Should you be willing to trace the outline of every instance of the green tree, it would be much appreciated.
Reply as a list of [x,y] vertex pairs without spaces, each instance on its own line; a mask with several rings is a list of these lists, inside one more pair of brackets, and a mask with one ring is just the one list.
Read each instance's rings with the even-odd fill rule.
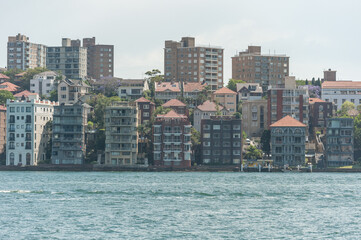
[[315,78],[313,77],[311,82],[311,86],[312,84],[314,87],[315,83]]
[[237,112],[236,111],[233,115],[237,118],[235,119],[241,119],[242,117],[241,113]]
[[307,79],[305,81],[305,85],[309,85],[309,83]]
[[250,146],[246,149],[246,151],[245,158],[248,159],[258,159],[262,158],[262,152],[261,150],[256,148],[256,147],[252,145]]
[[6,104],[6,101],[7,99],[14,100],[14,97],[12,93],[6,90],[0,90],[0,104],[2,105]]
[[316,86],[320,86],[321,88],[321,81],[319,77],[315,83]]
[[9,77],[10,78],[10,82],[14,82],[15,78],[15,75],[21,73],[25,71],[18,69],[10,69],[2,73],[5,75]]
[[99,94],[89,99],[88,104],[93,107],[94,110],[90,117],[89,121],[92,121],[97,129],[102,129],[104,128],[104,124],[105,108],[111,104],[113,102],[117,101],[121,101],[121,100],[118,96],[108,97],[107,97],[102,94]]
[[340,110],[338,111],[338,115],[342,117],[343,116],[348,116],[347,113],[350,110],[355,109],[355,104],[348,101],[345,101],[342,105]]
[[196,129],[192,127],[191,130],[191,135],[192,151],[195,158],[195,163],[200,164],[202,163],[201,152],[201,133],[196,130]]
[[51,101],[58,101],[58,93],[57,89],[55,89],[50,92],[50,96],[47,98]]
[[227,88],[229,88],[231,90],[236,92],[237,90],[236,84],[239,83],[246,83],[245,81],[233,79],[229,79],[227,86]]
[[160,70],[156,69],[152,69],[154,70],[148,71],[144,74],[147,76],[148,86],[149,84],[150,96],[153,101],[154,101],[155,95],[155,83],[160,82],[162,82],[164,79],[164,75],[162,75]]
[[271,152],[270,143],[271,137],[270,130],[264,130],[262,134],[260,142],[261,144],[261,148],[263,152],[269,156],[270,152]]

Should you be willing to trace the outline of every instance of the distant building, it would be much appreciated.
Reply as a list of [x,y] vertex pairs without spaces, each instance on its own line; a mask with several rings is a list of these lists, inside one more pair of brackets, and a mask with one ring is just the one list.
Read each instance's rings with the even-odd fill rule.
[[20,89],[20,87],[12,83],[8,82],[3,82],[5,83],[1,83],[0,86],[0,90],[5,90],[10,92],[14,94],[18,92]]
[[265,88],[269,86],[281,88],[284,87],[285,82],[284,78],[289,75],[289,57],[285,55],[267,54],[269,55],[261,54],[261,46],[248,46],[247,50],[243,52],[238,52],[240,53],[232,58],[232,78],[241,80],[245,81],[249,83],[258,83]]
[[153,113],[155,109],[155,104],[149,100],[144,98],[143,96],[135,101],[137,103],[138,109],[138,115],[139,124],[143,124],[146,122],[150,121]]
[[213,92],[223,86],[223,48],[212,46],[195,46],[195,37],[182,37],[180,42],[169,40],[165,41],[164,56],[164,69],[165,81],[172,82],[170,81],[183,82],[194,82],[207,83]]
[[290,116],[286,116],[281,119],[271,125],[270,124],[271,136],[271,153],[274,166],[281,166],[288,165],[290,166],[305,165],[305,151],[306,129],[306,125]]
[[186,115],[176,113],[173,109],[171,111],[164,115],[158,115],[155,120],[153,127],[154,160],[154,164],[157,166],[180,167],[191,167],[191,125]]
[[7,138],[8,136],[6,147],[6,165],[37,165],[39,161],[46,161],[46,149],[50,140],[49,130],[47,125],[53,118],[54,107],[59,103],[46,100],[33,100],[29,101],[19,101],[7,100]]
[[194,128],[199,132],[201,132],[201,123],[203,119],[210,119],[212,115],[216,117],[217,113],[224,116],[225,115],[229,115],[229,111],[221,105],[217,105],[217,104],[208,100],[202,104],[196,107],[194,111]]
[[329,70],[325,70],[324,73],[324,81],[336,81],[336,72],[335,70],[327,69]]
[[335,105],[335,110],[339,110],[344,102],[348,101],[355,104],[355,106],[357,106],[361,104],[361,81],[326,81],[322,83],[322,87],[321,91],[322,99],[323,100],[327,102],[331,102]]
[[118,96],[122,99],[127,99],[131,100],[132,99],[134,100],[139,98],[142,97],[144,91],[149,90],[149,88],[148,83],[146,79],[119,79],[120,83],[120,85],[118,89]]
[[237,93],[225,87],[219,89],[212,93],[212,101],[214,101],[220,104],[226,108],[230,113],[231,114],[235,113],[237,110],[236,103]]
[[68,104],[72,104],[77,102],[89,93],[90,86],[85,83],[84,81],[80,80],[73,80],[68,79],[64,80],[61,80],[59,84],[58,85],[58,98],[59,104],[65,103]]
[[187,105],[180,101],[181,100],[175,99],[171,99],[162,105],[163,108],[168,108],[172,109],[179,114],[182,114],[188,116],[189,114],[188,110]]
[[242,160],[242,137],[241,120],[236,118],[232,116],[211,116],[210,119],[203,119],[201,125],[202,156],[203,164],[221,165],[236,164],[240,164]]
[[291,89],[279,88],[273,88],[268,91],[268,125],[272,124],[286,116],[289,115],[301,122],[307,125],[309,121],[309,96],[308,89],[302,88]]
[[11,79],[7,76],[1,73],[0,74],[0,83],[2,83],[10,80]]
[[160,100],[167,101],[172,100],[170,99],[175,99],[180,96],[181,96],[181,87],[180,89],[181,84],[177,82],[157,82],[159,83],[155,83],[155,98]]
[[199,83],[188,82],[184,82],[183,85],[183,97],[186,98],[193,99],[197,99],[197,98],[203,91],[207,85],[208,84],[202,83],[204,84],[197,82]]
[[0,105],[0,154],[2,154],[4,152],[7,140],[6,137],[7,128],[6,115],[6,110],[7,110],[5,106]]
[[354,123],[352,118],[331,118],[327,120],[327,126],[326,139],[325,152],[326,162],[328,167],[336,167],[348,165],[352,164],[354,160],[354,133],[353,126],[354,128]]
[[80,46],[80,40],[71,40],[68,38],[62,38],[62,46],[47,47],[46,63],[46,67],[51,71],[60,72],[68,78],[71,79],[85,79],[87,75],[87,49]]
[[110,165],[127,165],[129,166],[137,164],[138,144],[138,135],[137,131],[138,123],[138,107],[136,102],[113,102],[111,106],[106,107],[105,116],[105,133],[106,137],[105,158],[105,164]]
[[87,128],[87,116],[90,111],[91,107],[87,104],[80,101],[73,104],[62,104],[54,107],[53,125],[52,132],[53,130],[52,147],[52,164],[84,164],[86,153],[86,142],[85,135]]
[[18,93],[14,95],[14,98],[19,101],[24,101],[22,100],[29,101],[30,101],[34,99],[35,100],[39,100],[40,98],[39,99],[39,95],[38,93],[34,93],[27,91],[29,90],[25,90],[23,91]]
[[114,77],[114,45],[107,45],[99,44],[101,45],[95,43],[95,37],[92,38],[83,38],[83,47],[87,49],[87,73],[89,77],[95,79],[99,79],[105,77]]
[[238,101],[258,100],[262,99],[262,93],[263,95],[262,87],[257,83],[237,83],[236,85]]
[[48,97],[50,96],[50,92],[55,89],[55,84],[56,78],[59,74],[53,71],[46,71],[48,72],[43,72],[36,75],[30,81],[30,91],[33,93],[37,93],[42,96]]
[[268,120],[268,103],[266,99],[260,99],[258,100],[254,100],[244,101],[242,104],[242,127],[243,131],[248,135],[246,136],[255,137],[261,137],[264,130],[268,129],[268,124],[267,126]]
[[318,127],[323,128],[327,127],[326,122],[327,119],[332,117],[333,115],[333,109],[332,102],[327,102],[318,98],[309,98],[309,109],[310,107],[309,113],[310,119],[310,124],[311,128]]
[[38,67],[46,67],[46,46],[29,42],[29,38],[19,33],[15,36],[9,36],[7,46],[7,69],[19,69],[23,70],[32,69]]

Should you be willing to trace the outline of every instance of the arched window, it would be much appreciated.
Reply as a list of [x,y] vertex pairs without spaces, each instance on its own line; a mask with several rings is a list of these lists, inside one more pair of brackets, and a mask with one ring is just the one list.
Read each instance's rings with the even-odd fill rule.
[[31,161],[31,157],[30,153],[27,153],[26,156],[26,165],[30,165]]
[[301,130],[299,129],[295,129],[294,134],[301,134]]
[[14,153],[10,153],[9,157],[10,159],[10,165],[14,165],[15,156]]

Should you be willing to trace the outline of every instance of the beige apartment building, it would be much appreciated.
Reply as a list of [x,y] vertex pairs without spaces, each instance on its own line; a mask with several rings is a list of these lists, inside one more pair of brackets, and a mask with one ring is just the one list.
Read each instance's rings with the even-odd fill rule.
[[266,55],[261,53],[261,46],[248,46],[247,50],[243,52],[238,52],[240,53],[232,58],[232,78],[241,80],[245,81],[249,83],[258,83],[265,88],[271,85],[273,87],[284,87],[285,82],[284,78],[289,75],[289,57],[283,54],[270,54]]
[[211,90],[215,91],[223,86],[223,48],[214,46],[195,46],[195,37],[183,37],[180,42],[169,40],[165,41],[164,56],[164,71],[165,81],[190,82],[196,82],[207,83],[211,88]]
[[65,80],[61,80],[61,81],[58,85],[58,98],[59,104],[65,103],[66,104],[73,104],[84,98],[88,93],[90,88],[91,87],[84,82],[85,81],[79,80],[73,80],[67,79]]
[[214,101],[219,104],[220,104],[226,108],[230,113],[231,114],[235,113],[237,111],[236,106],[237,93],[225,87],[222,88],[212,93],[212,101]]
[[7,46],[7,69],[19,69],[23,70],[32,69],[38,67],[46,67],[46,46],[39,44],[29,42],[29,38],[19,33],[15,36],[9,36]]
[[1,105],[0,106],[0,154],[4,152],[6,144],[6,107]]
[[261,137],[262,134],[265,129],[268,129],[268,121],[267,117],[268,117],[267,113],[268,109],[268,101],[265,99],[260,99],[256,100],[252,100],[244,101],[242,104],[242,128],[248,136],[253,137]]
[[95,79],[100,79],[104,77],[114,77],[114,45],[96,44],[95,37],[90,38],[83,38],[83,47],[87,49],[87,73],[88,77]]

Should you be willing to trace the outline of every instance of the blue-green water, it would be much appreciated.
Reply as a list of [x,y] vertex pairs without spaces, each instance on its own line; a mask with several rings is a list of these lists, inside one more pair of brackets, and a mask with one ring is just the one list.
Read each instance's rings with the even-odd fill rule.
[[89,173],[67,172],[0,172],[0,239],[186,239],[361,239],[361,174],[313,173],[155,173],[93,172]]

